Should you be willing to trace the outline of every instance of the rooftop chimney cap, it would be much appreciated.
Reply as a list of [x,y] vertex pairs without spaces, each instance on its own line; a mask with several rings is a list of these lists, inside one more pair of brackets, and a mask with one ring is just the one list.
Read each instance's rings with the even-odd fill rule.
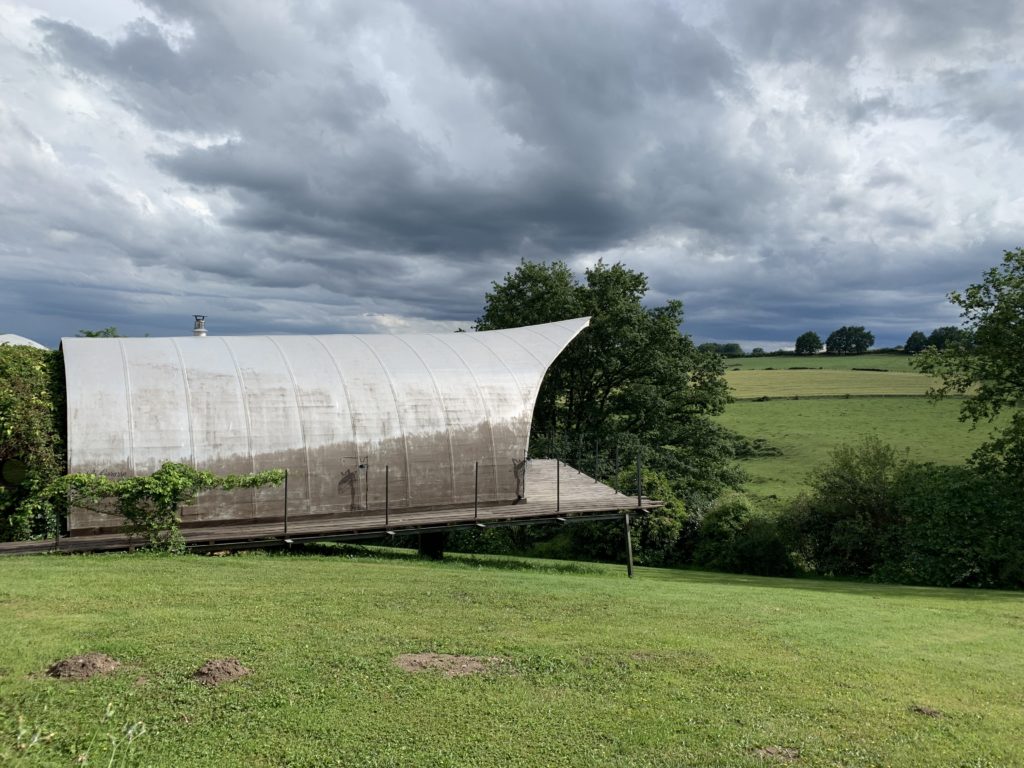
[[195,322],[193,330],[193,336],[199,337],[203,337],[207,336],[207,331],[205,325],[205,315],[194,315]]

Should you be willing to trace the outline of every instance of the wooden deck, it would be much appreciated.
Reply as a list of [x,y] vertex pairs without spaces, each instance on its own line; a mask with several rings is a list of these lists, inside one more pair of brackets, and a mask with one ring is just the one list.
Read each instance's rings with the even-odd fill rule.
[[[480,526],[484,527],[544,523],[568,523],[581,520],[614,519],[626,511],[645,511],[663,506],[661,502],[644,498],[639,505],[636,496],[626,496],[565,464],[556,467],[555,460],[531,460],[527,466],[526,498],[518,503],[500,506],[481,507],[476,511],[471,507],[429,511],[408,509],[381,510],[368,513],[288,521],[286,529],[285,521],[182,529],[188,548],[195,550],[272,546],[303,541],[350,540]],[[34,541],[0,543],[0,555],[51,552],[85,552],[126,550],[144,545],[144,540],[120,532]]]

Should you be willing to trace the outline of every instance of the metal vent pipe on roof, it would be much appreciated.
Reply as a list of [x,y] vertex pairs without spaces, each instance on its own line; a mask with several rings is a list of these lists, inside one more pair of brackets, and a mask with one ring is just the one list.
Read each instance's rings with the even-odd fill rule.
[[199,337],[203,337],[207,336],[207,331],[205,327],[205,320],[206,316],[202,315],[194,315],[195,322],[193,332],[193,336]]

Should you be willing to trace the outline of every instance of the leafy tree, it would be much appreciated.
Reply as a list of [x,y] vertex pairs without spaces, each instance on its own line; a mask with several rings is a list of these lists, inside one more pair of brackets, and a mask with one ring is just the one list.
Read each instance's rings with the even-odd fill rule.
[[[477,330],[500,329],[590,315],[591,323],[550,368],[539,393],[533,420],[534,449],[574,460],[576,440],[586,440],[588,454],[594,442],[608,450],[627,436],[651,449],[646,460],[651,468],[667,473],[679,487],[686,487],[688,506],[697,494],[716,495],[724,485],[737,482],[726,432],[711,419],[723,410],[729,398],[721,355],[700,350],[678,329],[683,319],[682,303],[674,299],[661,306],[647,308],[641,303],[648,289],[647,277],[620,264],[597,263],[579,283],[562,261],[547,264],[524,261],[486,294],[484,311],[477,323]],[[604,466],[611,466],[610,456],[604,456]]]
[[916,330],[909,335],[904,345],[904,352],[907,354],[916,354],[924,350],[928,345],[928,339],[923,332]]
[[83,329],[79,331],[77,335],[79,337],[92,338],[117,338],[121,336],[116,327],[112,326],[98,330],[91,330]]
[[823,348],[823,344],[818,334],[813,331],[807,331],[799,336],[796,340],[795,347],[795,351],[797,355],[812,355],[818,353]]
[[767,354],[764,348],[760,347],[754,347],[751,352],[751,357],[759,357],[764,356]]
[[703,517],[693,558],[696,565],[712,569],[761,575],[790,575],[795,569],[786,544],[774,519],[754,509],[747,498],[740,493],[731,492],[722,495]]
[[843,326],[830,334],[826,342],[826,349],[829,354],[845,355],[850,354],[864,354],[874,343],[874,336],[862,326]]
[[934,329],[928,337],[927,344],[941,350],[954,345],[969,343],[971,334],[967,331],[956,326],[944,326]]
[[835,449],[827,462],[811,473],[811,492],[790,503],[776,528],[801,555],[803,562],[821,575],[868,577],[881,580],[942,586],[974,586],[1020,588],[1024,583],[1024,503],[1020,491],[1002,477],[966,466],[954,467],[909,462],[896,450],[874,438]]
[[986,271],[981,282],[970,285],[965,291],[948,294],[951,302],[960,307],[966,333],[971,343],[951,343],[942,349],[928,349],[914,358],[915,369],[941,378],[941,384],[930,391],[932,398],[940,398],[952,393],[965,395],[960,414],[961,420],[977,423],[983,420],[992,421],[1001,411],[1010,413],[1009,422],[996,437],[985,444],[974,454],[977,466],[1004,470],[1007,476],[1019,483],[1024,475],[1024,349],[1024,248],[1004,252],[1003,263]]
[[842,445],[832,451],[827,462],[814,470],[809,479],[810,493],[797,499],[788,509],[787,526],[805,559],[819,574],[841,576],[869,576],[880,563],[884,533],[894,520],[894,497],[899,486],[898,479],[907,462],[894,448],[873,437],[867,437],[858,445]]
[[56,521],[52,508],[34,503],[37,493],[65,471],[63,358],[59,351],[42,350],[25,346],[0,345],[0,541],[52,535]]
[[698,349],[705,352],[712,352],[727,357],[744,357],[745,353],[740,345],[734,342],[730,343],[705,342],[699,345]]

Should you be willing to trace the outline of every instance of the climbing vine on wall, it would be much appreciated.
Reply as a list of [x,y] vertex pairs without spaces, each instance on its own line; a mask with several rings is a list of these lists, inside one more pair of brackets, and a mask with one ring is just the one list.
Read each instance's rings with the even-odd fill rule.
[[185,543],[180,531],[180,511],[183,506],[193,503],[200,492],[213,489],[228,490],[280,485],[285,480],[285,471],[277,469],[248,474],[219,476],[183,464],[168,462],[151,475],[114,480],[94,474],[72,474],[61,477],[52,482],[46,492],[50,498],[66,497],[68,505],[125,518],[128,532],[145,536],[150,548],[179,552],[184,550]]

